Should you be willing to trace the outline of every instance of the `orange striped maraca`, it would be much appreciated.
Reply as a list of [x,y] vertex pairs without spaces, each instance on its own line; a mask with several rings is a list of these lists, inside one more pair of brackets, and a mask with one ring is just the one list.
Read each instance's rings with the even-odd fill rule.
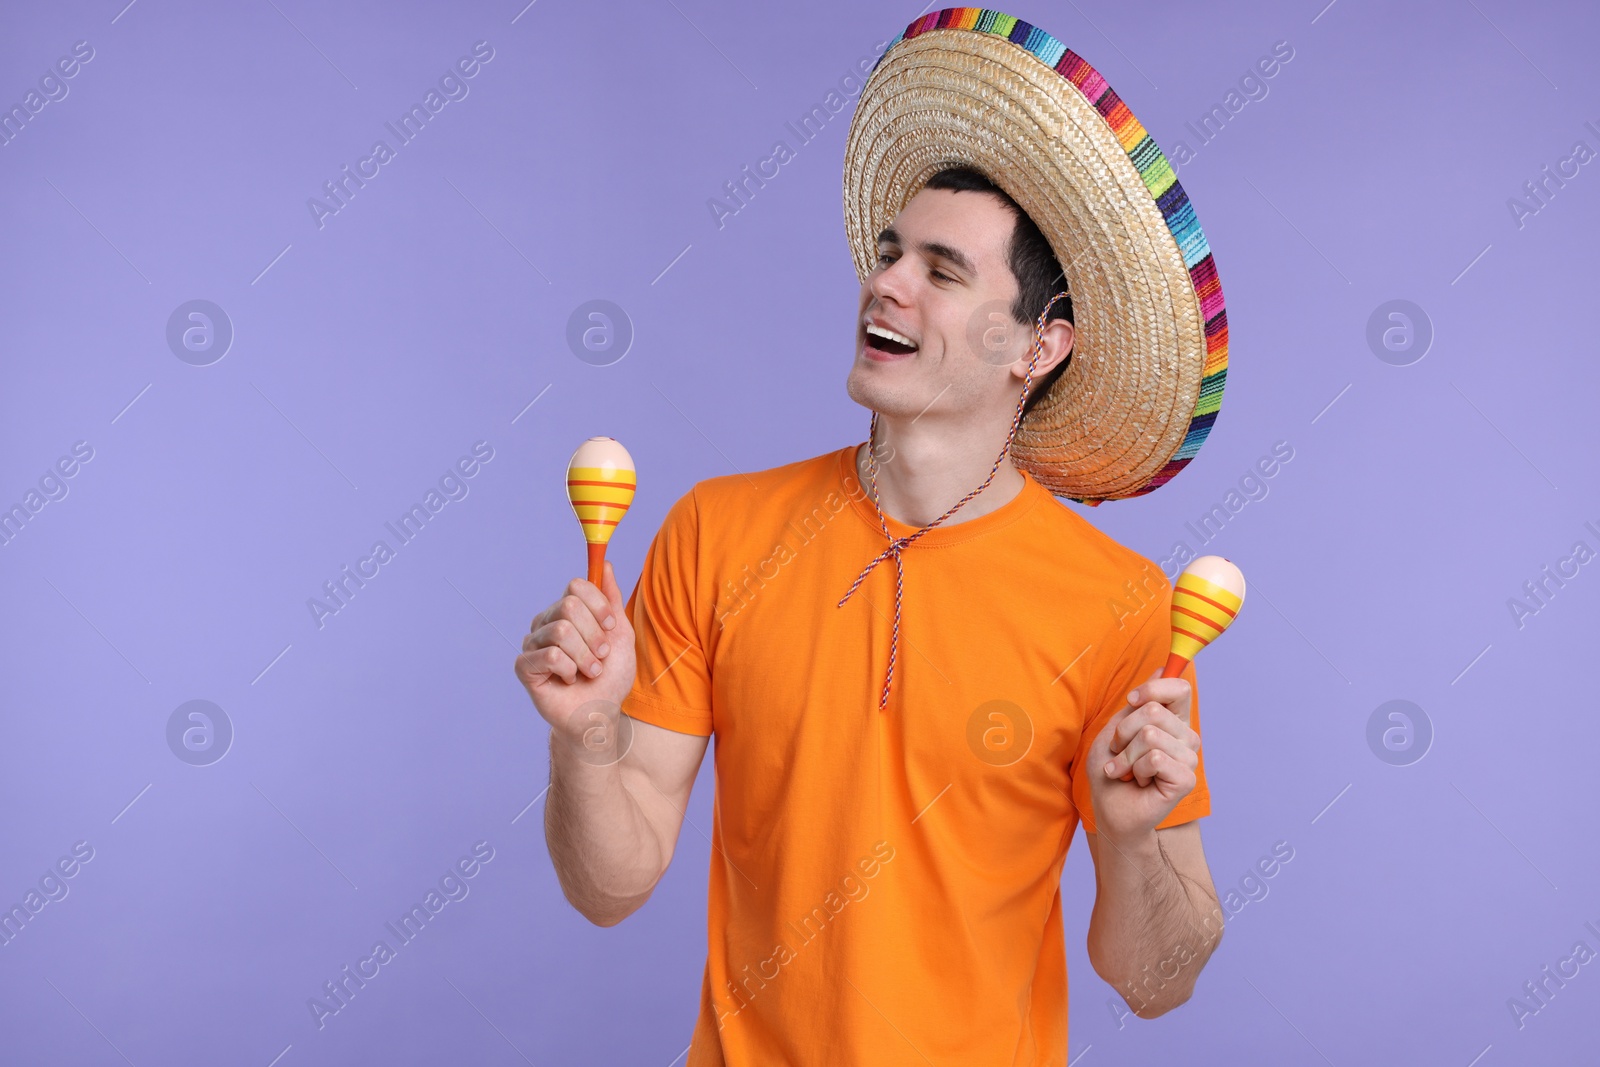
[[1172,641],[1169,657],[1161,677],[1177,677],[1198,651],[1216,639],[1233,621],[1242,605],[1246,589],[1245,581],[1240,568],[1221,556],[1208,555],[1195,559],[1181,574],[1173,590],[1171,602]]
[[636,470],[631,456],[621,444],[612,437],[594,436],[585,441],[571,456],[567,474],[567,489],[569,500],[584,532],[588,553],[588,580],[598,587],[602,582],[605,553],[613,532],[632,502],[636,487]]

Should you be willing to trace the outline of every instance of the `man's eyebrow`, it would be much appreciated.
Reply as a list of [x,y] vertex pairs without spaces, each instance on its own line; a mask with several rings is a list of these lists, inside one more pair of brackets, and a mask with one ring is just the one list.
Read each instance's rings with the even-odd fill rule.
[[[974,278],[978,276],[977,268],[966,255],[958,249],[940,242],[925,242],[919,245],[917,250],[927,256],[941,258],[947,260]],[[898,246],[903,246],[900,234],[891,226],[881,232],[877,240],[880,245],[886,243]]]

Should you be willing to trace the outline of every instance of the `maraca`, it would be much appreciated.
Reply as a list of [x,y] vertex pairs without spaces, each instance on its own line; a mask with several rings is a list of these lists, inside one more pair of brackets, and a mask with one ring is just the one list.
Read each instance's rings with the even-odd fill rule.
[[[1195,654],[1214,640],[1232,623],[1242,605],[1246,587],[1244,577],[1238,567],[1223,557],[1210,555],[1196,558],[1182,573],[1173,589],[1170,612],[1172,633],[1169,657],[1160,677],[1166,678],[1177,677],[1192,660]],[[1132,781],[1134,776],[1131,770],[1121,776],[1121,781]]]
[[1233,621],[1242,605],[1246,589],[1245,580],[1239,568],[1222,556],[1208,555],[1196,559],[1183,571],[1174,587],[1171,602],[1171,652],[1160,677],[1177,677],[1198,651],[1216,639]]
[[632,502],[636,487],[636,473],[632,457],[620,443],[611,437],[597,436],[587,439],[570,458],[567,476],[568,498],[584,532],[588,553],[588,581],[597,586],[601,584],[606,549],[613,532]]

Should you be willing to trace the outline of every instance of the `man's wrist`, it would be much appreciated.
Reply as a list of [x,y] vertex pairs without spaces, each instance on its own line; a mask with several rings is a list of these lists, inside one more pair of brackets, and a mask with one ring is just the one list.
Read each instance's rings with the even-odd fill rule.
[[606,780],[617,773],[616,768],[631,746],[633,738],[632,720],[620,713],[614,719],[590,724],[580,735],[575,736],[552,730],[550,740],[553,765],[570,774],[576,774],[586,781]]
[[1169,865],[1161,849],[1156,829],[1112,834],[1101,831],[1097,835],[1099,841],[1110,846],[1112,854],[1146,872],[1163,865]]

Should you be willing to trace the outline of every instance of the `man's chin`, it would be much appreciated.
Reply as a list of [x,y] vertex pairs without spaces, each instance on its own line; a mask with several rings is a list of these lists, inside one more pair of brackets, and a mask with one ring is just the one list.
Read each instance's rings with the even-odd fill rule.
[[884,389],[881,384],[868,381],[858,371],[853,371],[847,381],[846,391],[850,398],[863,408],[887,417],[894,417],[903,414],[907,417],[916,415],[919,409],[917,405],[912,404],[904,389]]
[[890,392],[867,380],[870,367],[858,359],[857,365],[853,367],[847,378],[846,389],[848,396],[859,405],[873,411],[882,411],[887,403],[892,403]]

